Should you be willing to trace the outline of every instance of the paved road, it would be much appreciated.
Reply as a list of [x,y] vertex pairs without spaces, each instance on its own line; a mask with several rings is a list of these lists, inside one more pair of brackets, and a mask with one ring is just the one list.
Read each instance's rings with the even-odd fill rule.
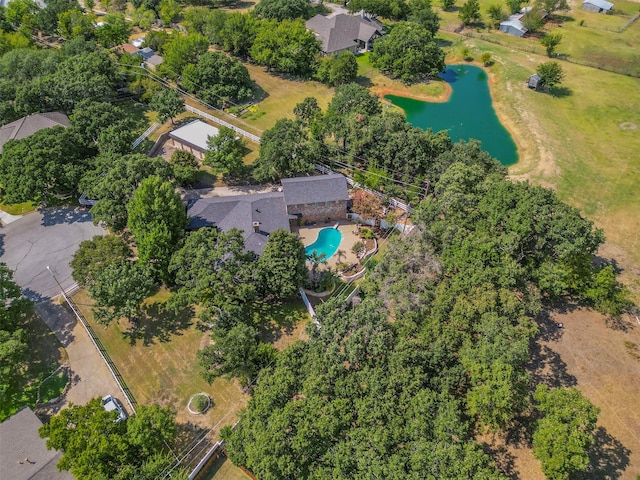
[[14,281],[22,287],[25,295],[37,302],[59,295],[59,289],[53,277],[46,269],[48,265],[65,290],[73,285],[69,263],[81,241],[89,239],[96,235],[103,235],[105,230],[93,224],[89,211],[82,209],[60,208],[31,213],[8,225],[0,228],[0,262],[6,263],[14,272]]
[[24,294],[37,302],[36,311],[57,336],[66,350],[71,374],[71,387],[62,401],[50,408],[48,413],[53,414],[70,402],[83,405],[92,398],[111,394],[121,398],[117,385],[83,327],[66,309],[49,300],[59,294],[60,290],[53,277],[46,269],[48,264],[63,288],[68,289],[73,283],[69,263],[80,242],[105,233],[103,229],[93,224],[89,212],[83,209],[63,208],[59,209],[47,209],[42,212],[31,213],[0,229],[0,261],[5,263],[15,271],[14,279],[22,288]]

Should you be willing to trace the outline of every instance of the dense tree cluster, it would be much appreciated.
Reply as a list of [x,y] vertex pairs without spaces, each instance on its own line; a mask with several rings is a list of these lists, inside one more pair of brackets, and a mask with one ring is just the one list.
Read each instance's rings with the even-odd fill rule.
[[255,15],[261,18],[278,20],[281,21],[286,19],[307,18],[310,8],[309,2],[306,0],[260,0],[253,11]]
[[220,52],[207,52],[199,58],[197,63],[186,65],[182,71],[181,82],[184,89],[195,94],[202,100],[211,105],[219,107],[225,107],[227,102],[236,103],[251,97],[253,84],[246,67],[236,59]]
[[0,403],[4,404],[9,402],[9,398],[15,391],[21,380],[22,372],[27,360],[27,350],[26,337],[27,333],[24,329],[24,322],[32,308],[31,302],[25,298],[21,297],[20,287],[13,282],[13,273],[4,263],[0,263]]
[[[174,464],[175,460],[169,449],[176,438],[177,432],[173,411],[156,405],[139,406],[135,415],[121,422],[116,422],[117,412],[104,410],[100,399],[96,398],[84,405],[71,405],[52,417],[49,423],[42,426],[39,432],[41,437],[46,439],[47,448],[63,451],[63,455],[58,464],[59,469],[69,471],[78,479],[108,478],[116,480],[154,479],[166,472]],[[172,474],[172,478],[186,479],[189,473],[178,467]]]
[[445,69],[444,58],[444,52],[436,45],[431,32],[419,24],[412,22],[402,22],[395,25],[390,33],[375,42],[373,51],[370,56],[372,64],[391,77],[400,79],[407,84],[426,77],[434,77]]
[[[533,408],[528,389],[530,379],[525,369],[530,343],[538,330],[535,319],[547,297],[566,296],[585,299],[585,287],[599,270],[590,261],[603,236],[574,209],[559,201],[553,192],[524,183],[509,183],[503,171],[481,157],[460,162],[452,154],[443,164],[432,194],[423,201],[413,219],[418,228],[408,237],[397,239],[361,286],[362,301],[351,306],[334,299],[316,310],[320,327],[309,327],[309,341],[293,345],[260,373],[249,407],[235,429],[223,432],[231,459],[264,479],[287,478],[504,478],[474,439],[477,429],[502,430],[509,427],[516,416]],[[574,390],[538,390],[534,400],[543,417],[533,438],[537,454],[552,479],[586,468],[586,452],[592,442],[597,410]]]

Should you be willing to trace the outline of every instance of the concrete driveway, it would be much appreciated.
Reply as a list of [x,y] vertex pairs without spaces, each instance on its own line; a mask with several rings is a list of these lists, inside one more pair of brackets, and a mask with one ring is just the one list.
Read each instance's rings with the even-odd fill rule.
[[78,208],[57,208],[29,214],[5,226],[0,228],[0,262],[6,263],[14,272],[14,281],[22,287],[24,295],[37,302],[51,298],[59,294],[60,290],[51,274],[47,270],[47,265],[65,290],[74,285],[69,264],[80,243],[95,236],[104,234],[104,230],[92,223],[91,216],[87,210]]

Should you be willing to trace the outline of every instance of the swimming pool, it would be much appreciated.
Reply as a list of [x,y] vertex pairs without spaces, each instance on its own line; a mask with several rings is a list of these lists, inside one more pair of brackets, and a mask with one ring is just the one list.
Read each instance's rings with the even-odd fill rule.
[[339,246],[342,238],[341,232],[335,228],[324,228],[319,231],[317,239],[311,244],[305,247],[305,251],[307,255],[311,255],[314,250],[319,254],[325,254],[324,260],[327,260],[335,253]]

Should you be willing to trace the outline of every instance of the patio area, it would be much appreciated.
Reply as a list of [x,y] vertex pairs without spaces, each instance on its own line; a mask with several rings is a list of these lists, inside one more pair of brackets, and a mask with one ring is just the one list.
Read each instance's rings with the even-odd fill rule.
[[302,226],[300,227],[291,225],[291,229],[293,233],[297,233],[303,244],[307,246],[311,244],[317,239],[319,231],[325,228],[332,228],[337,223],[339,223],[338,230],[342,233],[342,238],[340,244],[336,253],[329,258],[327,262],[328,266],[333,268],[342,262],[350,264],[359,262],[355,254],[351,252],[353,244],[361,239],[358,236],[355,232],[356,228],[355,224],[347,220],[342,220],[338,222],[320,223],[310,227]]

